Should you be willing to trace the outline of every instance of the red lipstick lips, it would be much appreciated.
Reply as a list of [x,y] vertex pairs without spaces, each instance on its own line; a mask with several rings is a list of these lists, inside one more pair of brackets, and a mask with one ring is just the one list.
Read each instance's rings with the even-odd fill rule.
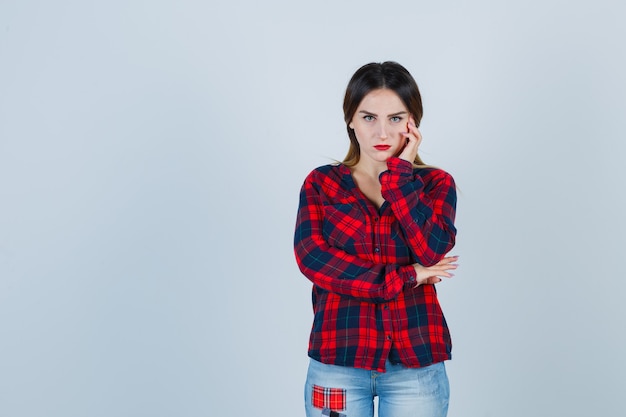
[[378,145],[374,146],[375,149],[380,150],[382,151],[387,150],[392,146],[389,145]]

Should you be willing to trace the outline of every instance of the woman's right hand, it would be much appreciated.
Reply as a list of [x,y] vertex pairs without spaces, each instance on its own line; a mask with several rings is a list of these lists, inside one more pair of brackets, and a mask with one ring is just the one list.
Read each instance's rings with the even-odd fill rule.
[[454,263],[458,260],[458,256],[452,256],[444,258],[436,264],[429,267],[425,267],[417,263],[413,264],[417,275],[415,287],[425,284],[435,284],[441,282],[443,277],[450,278],[455,275],[448,271],[458,268],[458,264]]

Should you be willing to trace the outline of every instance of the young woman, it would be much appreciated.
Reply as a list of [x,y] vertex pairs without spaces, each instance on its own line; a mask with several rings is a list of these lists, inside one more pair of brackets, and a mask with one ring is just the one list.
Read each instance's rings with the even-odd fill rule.
[[301,271],[313,284],[313,303],[314,317],[308,352],[310,363],[305,386],[305,405],[307,416],[336,416],[359,417],[373,416],[373,398],[379,397],[379,417],[446,416],[450,389],[443,361],[450,359],[451,341],[446,322],[438,302],[434,284],[452,276],[458,257],[447,255],[454,245],[456,230],[454,225],[456,198],[454,179],[445,171],[424,165],[417,152],[422,138],[418,128],[422,115],[421,97],[416,82],[405,68],[394,62],[368,64],[358,69],[349,82],[344,99],[344,116],[350,141],[348,154],[342,163],[318,167],[307,176],[301,190],[295,235],[295,256]]

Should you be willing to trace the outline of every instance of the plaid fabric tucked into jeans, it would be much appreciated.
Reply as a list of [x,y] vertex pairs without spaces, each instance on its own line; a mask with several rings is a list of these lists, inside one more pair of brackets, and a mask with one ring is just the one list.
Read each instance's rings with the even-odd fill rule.
[[394,157],[387,162],[388,170],[380,175],[384,203],[379,210],[358,189],[348,168],[342,164],[319,167],[307,176],[301,190],[294,242],[296,259],[303,274],[313,282],[313,303],[314,317],[309,346],[309,356],[323,363],[383,371],[392,348],[395,356],[407,367],[421,367],[449,359],[451,350],[450,335],[433,285],[424,285],[414,288],[415,274],[413,263],[429,266],[441,260],[454,246],[456,231],[454,226],[456,195],[454,180],[449,174],[437,168],[414,168],[411,163]]

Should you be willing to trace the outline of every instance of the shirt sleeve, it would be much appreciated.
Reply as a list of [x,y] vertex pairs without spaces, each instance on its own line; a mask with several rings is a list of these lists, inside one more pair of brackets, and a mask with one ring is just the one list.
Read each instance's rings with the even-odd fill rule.
[[309,175],[302,186],[296,224],[294,242],[294,250],[297,263],[302,273],[317,286],[325,290],[345,296],[377,303],[388,301],[395,298],[402,290],[405,283],[415,283],[415,270],[411,265],[379,264],[361,258],[329,245],[323,236],[323,229],[324,213],[320,196],[319,186],[315,182],[313,176]]
[[404,233],[405,239],[412,251],[417,262],[425,266],[431,266],[440,261],[453,247],[455,243],[456,231],[454,224],[456,208],[456,189],[453,177],[441,169],[431,169],[414,171],[412,163],[393,156],[387,161],[388,170],[382,173],[380,177],[383,198],[390,203],[392,209]]

